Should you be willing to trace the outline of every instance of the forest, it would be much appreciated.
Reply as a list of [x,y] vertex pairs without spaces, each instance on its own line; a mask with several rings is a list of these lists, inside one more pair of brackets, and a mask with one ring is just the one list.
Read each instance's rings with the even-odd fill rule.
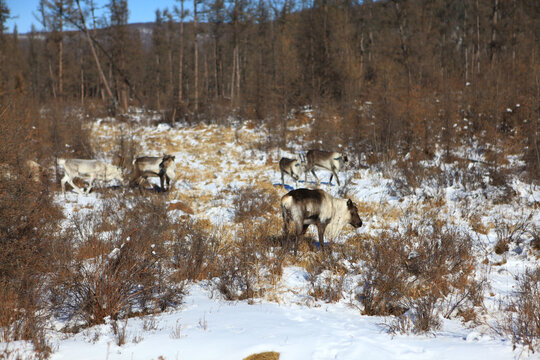
[[[226,300],[268,299],[268,290],[258,282],[275,285],[291,265],[307,269],[313,301],[338,302],[356,291],[362,315],[398,317],[388,328],[391,333],[423,333],[437,330],[443,318],[481,323],[482,314],[499,311],[479,305],[490,292],[487,280],[475,275],[483,265],[503,266],[512,247],[527,244],[529,271],[514,278],[523,291],[505,304],[524,317],[506,317],[492,329],[534,352],[540,349],[537,295],[539,238],[538,200],[522,195],[540,185],[540,2],[536,0],[295,0],[177,0],[175,8],[157,9],[153,23],[129,23],[128,0],[109,0],[104,14],[97,16],[93,0],[41,0],[37,10],[40,26],[25,34],[6,29],[11,13],[5,0],[0,0],[0,305],[0,345],[22,340],[32,343],[35,358],[53,357],[54,349],[47,339],[49,318],[67,319],[64,332],[71,333],[112,320],[112,328],[119,347],[124,343],[120,320],[156,313],[181,304],[189,285],[220,278],[215,287]],[[328,253],[301,248],[301,256],[292,258],[281,236],[278,187],[255,181],[267,173],[273,180],[280,156],[311,148],[340,150],[352,160],[342,188],[332,188],[333,196],[354,196],[361,217],[383,217],[363,234],[349,235]],[[108,158],[125,167],[143,150],[163,154],[166,149],[177,157],[177,186],[171,193],[137,196],[134,191],[100,188],[90,204],[70,196],[61,198],[58,158]],[[360,190],[361,177],[378,178],[390,179],[384,192],[393,199],[390,210]],[[201,173],[227,195],[197,193],[203,178],[178,155],[195,153],[204,158]],[[233,211],[230,231],[197,216],[218,202]],[[468,228],[465,236],[442,217],[453,205]],[[246,170],[254,183],[237,185],[233,167],[245,168],[250,164],[261,168]],[[24,163],[29,159],[42,166],[41,181],[33,181]],[[344,277],[362,276],[358,291],[346,289]],[[420,262],[411,268],[410,249],[418,247]],[[442,192],[456,188],[468,195],[452,199]],[[95,214],[65,216],[70,206]],[[407,309],[415,310],[416,320],[403,320]],[[201,147],[196,150],[176,144],[191,141]],[[166,216],[171,211],[184,211],[176,221]],[[97,264],[88,272],[82,270],[89,258]],[[0,356],[19,358],[6,346]],[[506,206],[513,206],[509,221],[503,221]],[[175,134],[165,140],[162,129],[171,129]],[[112,256],[119,248],[126,252],[114,261]],[[228,175],[216,175],[219,167]]]
[[[501,141],[526,150],[523,155],[527,172],[533,178],[538,178],[540,167],[538,128],[540,84],[538,77],[540,33],[540,5],[535,0],[445,1],[321,1],[305,2],[193,1],[191,12],[186,11],[182,0],[175,9],[156,10],[156,22],[137,26],[128,24],[127,1],[111,0],[107,18],[93,18],[92,2],[41,1],[40,10],[43,30],[21,35],[6,33],[2,23],[1,44],[0,94],[3,105],[18,96],[38,104],[53,102],[85,107],[100,105],[116,115],[127,112],[130,106],[156,110],[162,113],[164,121],[219,121],[231,115],[264,123],[274,122],[276,131],[286,132],[282,120],[293,110],[303,106],[313,106],[324,116],[320,127],[327,127],[335,115],[339,120],[329,141],[353,144],[356,150],[378,158],[415,151],[420,157],[432,155],[437,144],[448,148],[472,138],[482,141]],[[459,133],[452,126],[466,118],[469,123],[466,133]],[[369,112],[359,110],[367,102],[373,104]],[[9,15],[9,9],[3,4],[3,22]]]

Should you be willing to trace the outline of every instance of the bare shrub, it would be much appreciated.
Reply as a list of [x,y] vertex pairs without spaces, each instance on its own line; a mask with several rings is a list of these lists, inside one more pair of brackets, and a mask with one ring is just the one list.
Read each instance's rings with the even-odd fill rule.
[[510,303],[507,313],[508,314],[501,329],[512,338],[514,345],[519,344],[524,345],[534,352],[540,350],[540,288],[540,267],[532,270],[528,270],[518,278],[517,294],[517,298]]
[[306,255],[304,266],[308,274],[308,279],[310,283],[310,288],[309,293],[314,299],[324,301],[328,303],[340,301],[343,297],[344,289],[344,282],[349,271],[343,264],[343,258],[339,256],[339,253],[332,251],[339,247],[334,243],[330,251],[311,252]]
[[494,247],[494,252],[499,255],[501,255],[505,253],[509,250],[509,243],[508,239],[499,239],[496,243]]
[[253,224],[245,222],[238,234],[238,238],[227,245],[227,249],[220,258],[218,273],[219,280],[217,286],[220,292],[229,300],[251,299],[264,296],[267,290],[276,285],[282,274],[282,268],[287,253],[281,248],[273,248],[275,234],[277,230],[272,224]]
[[[152,312],[178,303],[181,299],[183,292],[181,288],[176,288],[174,283],[167,281],[166,272],[168,265],[166,243],[171,240],[169,233],[172,225],[167,216],[166,204],[155,199],[148,201],[141,201],[129,206],[119,199],[110,199],[99,209],[81,218],[72,220],[72,226],[74,254],[66,263],[64,269],[55,276],[54,280],[57,285],[52,297],[55,308],[74,320],[82,320],[84,325],[102,324],[107,316],[113,321],[136,314]],[[117,226],[111,229],[110,224]]]
[[58,235],[63,214],[54,203],[47,180],[36,182],[29,178],[23,162],[36,144],[27,140],[32,137],[31,116],[36,109],[29,104],[21,103],[14,99],[10,106],[0,107],[0,164],[6,165],[11,175],[6,175],[3,168],[0,174],[0,335],[0,341],[7,342],[22,340],[32,341],[37,358],[45,358],[52,352],[45,336],[45,325],[50,314],[48,310],[45,295],[48,290],[47,274],[57,270],[57,259],[64,254],[63,241]]
[[481,284],[474,279],[475,261],[471,254],[472,241],[470,237],[447,226],[433,215],[428,215],[423,221],[407,223],[401,231],[383,232],[379,237],[364,245],[364,258],[365,264],[361,283],[363,290],[360,299],[364,306],[364,313],[371,315],[403,315],[407,310],[410,318],[414,320],[410,329],[415,332],[427,332],[437,328],[439,315],[450,318],[481,304],[482,298]]
[[174,271],[172,278],[177,282],[193,281],[209,279],[216,275],[217,271],[218,256],[224,251],[219,231],[210,232],[204,224],[191,220],[187,220],[176,227],[173,235],[173,241],[171,245],[172,259],[171,263]]
[[112,321],[111,324],[116,345],[121,346],[125,344],[127,339],[126,334],[128,320],[127,318],[122,321]]
[[496,221],[495,223],[496,243],[494,247],[495,253],[501,255],[509,250],[509,245],[513,243],[517,245],[521,244],[526,238],[530,237],[531,234],[535,235],[534,226],[531,220],[533,215],[532,212],[527,215],[523,214],[519,219],[510,221]]
[[387,327],[390,333],[397,333],[408,334],[406,333],[422,334],[429,333],[441,328],[441,321],[438,315],[436,306],[437,302],[436,298],[432,296],[426,296],[421,298],[420,298],[411,303],[411,308],[404,314],[399,316],[389,323]]
[[531,243],[532,248],[538,252],[539,250],[540,252],[540,235],[539,231],[534,231],[533,236]]
[[279,197],[276,191],[270,191],[253,186],[248,186],[237,190],[233,198],[233,203],[235,214],[235,222],[242,222],[248,220],[252,220],[259,217],[264,217],[268,214],[277,212],[276,204],[279,204]]

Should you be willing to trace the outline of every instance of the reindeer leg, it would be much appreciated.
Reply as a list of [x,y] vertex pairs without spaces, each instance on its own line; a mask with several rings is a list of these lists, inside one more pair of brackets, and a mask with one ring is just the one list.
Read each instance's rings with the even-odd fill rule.
[[137,185],[139,190],[139,193],[142,197],[143,195],[144,182],[148,179],[147,178],[143,176],[139,176],[136,180]]
[[284,173],[285,172],[281,171],[281,181],[282,179],[281,184],[282,188],[286,187],[285,186],[284,179]]
[[89,194],[93,186],[94,178],[91,178],[89,182],[88,189],[87,187],[86,194]]
[[330,175],[329,182],[329,186],[332,186],[331,181],[332,181],[333,173]]
[[321,184],[320,183],[320,181],[316,174],[314,170],[314,168],[312,168],[311,171],[312,175],[313,174],[316,179],[317,185]]
[[[79,187],[74,184],[72,179],[66,175],[65,177],[67,182],[72,186],[73,190],[79,194],[83,194],[82,190]],[[65,185],[65,182],[64,183]]]
[[304,238],[304,235],[307,229],[307,225],[301,225],[301,223],[295,221],[296,233],[296,237],[294,247],[294,254],[295,258],[297,256],[298,244],[302,242]]
[[[287,212],[283,206],[281,207],[282,211],[283,225],[284,243],[288,245],[286,246],[289,246],[289,240],[288,229],[289,219],[287,213]],[[283,242],[282,245],[283,247]]]
[[164,187],[164,182],[165,178],[164,180],[165,175],[164,174],[160,174],[159,176],[160,180],[160,185],[162,193],[163,192],[167,191],[166,190]]
[[69,179],[67,175],[65,174],[63,178],[61,180],[61,184],[62,192],[64,195],[65,197],[65,184],[68,180]]
[[332,175],[335,176],[336,180],[338,184],[339,187],[340,185],[340,183],[339,178],[337,174],[336,169],[335,167],[332,167]]
[[318,233],[320,247],[323,251],[324,249],[324,235],[327,224],[322,223],[318,223],[317,225]]

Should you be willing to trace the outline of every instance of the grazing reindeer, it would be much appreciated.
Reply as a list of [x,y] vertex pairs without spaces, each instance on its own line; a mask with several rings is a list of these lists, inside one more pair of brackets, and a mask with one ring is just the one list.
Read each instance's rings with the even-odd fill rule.
[[42,169],[38,163],[32,160],[26,160],[25,163],[28,173],[28,177],[31,179],[35,182],[39,182],[40,181]]
[[23,175],[35,182],[39,182],[41,178],[41,174],[42,170],[39,164],[32,160],[26,160],[24,163],[24,168],[18,170],[10,164],[6,163],[0,163],[0,178],[4,180],[18,180],[19,176],[18,171],[22,171]]
[[[171,179],[175,180],[175,156],[165,154],[163,157],[142,157],[136,158],[133,162],[133,172],[130,183],[133,186],[137,184],[142,194],[141,186],[143,182],[147,182],[147,177],[159,177],[161,190],[165,191],[169,189]],[[167,185],[167,189],[164,188],[165,181]]]
[[299,187],[298,186],[298,182],[301,172],[301,165],[299,159],[291,159],[283,157],[279,162],[279,166],[281,174],[282,186],[283,187],[285,186],[284,179],[284,174],[291,176],[295,181],[295,188]]
[[328,170],[332,172],[329,181],[329,185],[331,185],[331,181],[333,176],[335,176],[339,187],[340,183],[337,172],[341,169],[342,165],[348,162],[347,156],[343,156],[340,152],[332,152],[317,150],[309,150],[306,155],[305,182],[307,185],[307,177],[310,170],[316,179],[318,186],[320,182],[314,170],[315,166],[316,167]]
[[118,167],[99,160],[79,159],[58,159],[58,165],[64,169],[64,176],[61,180],[62,191],[65,195],[65,182],[69,183],[77,193],[81,194],[84,192],[72,182],[75,178],[79,178],[85,181],[89,184],[85,194],[90,193],[95,180],[108,181],[116,179],[123,183],[124,179],[122,170]]
[[348,200],[335,198],[324,191],[319,189],[314,190],[306,189],[297,189],[289,192],[281,198],[281,206],[284,225],[284,233],[287,238],[288,234],[287,228],[290,221],[294,222],[296,233],[296,237],[294,247],[294,253],[296,257],[297,251],[298,243],[302,241],[305,233],[310,224],[315,224],[318,229],[319,244],[323,249],[325,231],[329,225],[331,232],[330,236],[333,237],[348,223],[357,228],[362,227],[362,221],[358,214],[358,210],[355,204],[349,198]]

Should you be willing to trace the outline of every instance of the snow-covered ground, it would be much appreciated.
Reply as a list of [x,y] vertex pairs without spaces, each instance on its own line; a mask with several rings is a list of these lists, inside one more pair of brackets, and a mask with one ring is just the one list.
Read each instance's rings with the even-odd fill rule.
[[[390,335],[383,324],[389,319],[362,315],[359,303],[351,296],[330,304],[310,299],[308,275],[302,267],[289,266],[284,269],[278,298],[249,301],[226,301],[206,282],[191,284],[181,306],[165,313],[119,321],[125,329],[127,343],[118,347],[110,324],[95,326],[73,335],[60,332],[63,323],[55,319],[50,334],[53,350],[52,359],[241,359],[252,354],[267,351],[279,352],[282,360],[295,359],[495,359],[540,358],[540,356],[520,348],[513,350],[512,342],[489,327],[500,317],[500,304],[513,295],[517,275],[527,268],[538,266],[538,254],[524,244],[511,246],[510,252],[500,256],[492,252],[497,237],[492,225],[502,221],[514,221],[530,213],[537,230],[540,224],[540,188],[514,180],[512,186],[517,194],[510,204],[487,204],[484,196],[464,190],[458,183],[444,188],[426,188],[406,196],[398,196],[391,188],[391,178],[381,172],[369,169],[355,170],[350,169],[339,174],[341,181],[346,184],[348,196],[373,208],[369,214],[360,213],[365,225],[355,233],[377,233],[389,218],[377,212],[403,211],[422,203],[429,196],[438,196],[445,201],[441,210],[454,225],[472,232],[468,217],[474,210],[488,230],[486,234],[473,234],[479,249],[483,249],[489,260],[481,270],[488,278],[489,284],[484,301],[486,310],[485,323],[478,326],[464,325],[457,319],[443,321],[441,330],[431,335]],[[209,220],[217,226],[230,223],[234,216],[230,191],[249,185],[264,183],[283,194],[292,188],[280,189],[281,178],[277,165],[280,156],[295,156],[291,152],[275,149],[265,153],[252,144],[265,140],[267,133],[262,129],[238,126],[228,127],[213,126],[179,127],[131,125],[127,131],[140,146],[138,155],[156,155],[167,153],[176,156],[178,178],[171,193],[167,194],[169,202],[183,201],[193,208],[195,217]],[[103,158],[110,159],[123,124],[100,120],[93,125],[96,147],[103,149]],[[89,211],[101,200],[101,194],[78,195],[72,192],[65,197],[59,195],[56,200],[63,206],[68,217],[76,212]],[[323,189],[338,197],[340,188],[326,184],[329,174],[318,170]],[[343,230],[343,239],[355,232],[350,227]],[[181,210],[170,211],[171,216],[184,215]],[[12,343],[4,346],[23,348],[22,344]],[[354,294],[354,283],[346,289]],[[286,178],[287,184],[294,184],[290,178]],[[398,226],[399,218],[391,226]]]
[[[435,336],[391,336],[383,331],[380,325],[384,318],[361,316],[358,310],[343,303],[333,304],[319,304],[309,307],[292,303],[279,304],[266,301],[258,301],[251,305],[244,302],[230,302],[213,298],[211,293],[201,285],[194,285],[184,303],[178,310],[151,318],[129,319],[127,327],[127,343],[120,347],[116,346],[110,325],[101,325],[62,340],[57,340],[57,350],[51,359],[134,359],[156,359],[160,356],[166,359],[214,359],[233,360],[242,359],[252,354],[268,351],[280,352],[282,360],[318,359],[511,359],[517,356],[508,342],[471,329],[464,329],[455,322],[444,323],[444,330]],[[287,270],[284,277],[300,286],[304,280],[300,269]]]

